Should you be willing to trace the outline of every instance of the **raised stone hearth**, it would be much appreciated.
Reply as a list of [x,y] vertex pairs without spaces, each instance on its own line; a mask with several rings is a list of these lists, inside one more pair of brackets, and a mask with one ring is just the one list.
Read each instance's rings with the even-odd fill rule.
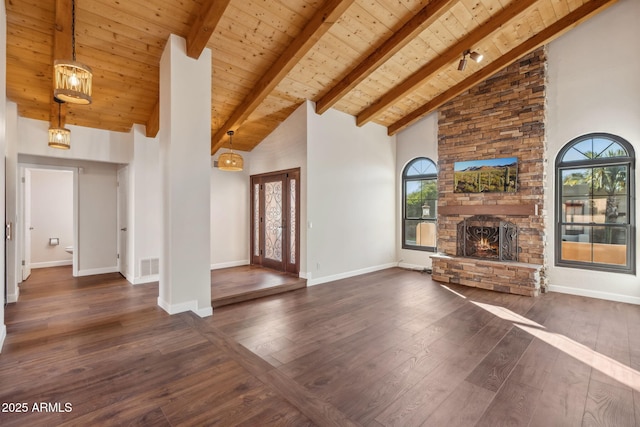
[[432,256],[432,278],[440,282],[457,284],[526,296],[538,296],[541,289],[542,265],[531,264],[516,262],[504,262],[438,254]]

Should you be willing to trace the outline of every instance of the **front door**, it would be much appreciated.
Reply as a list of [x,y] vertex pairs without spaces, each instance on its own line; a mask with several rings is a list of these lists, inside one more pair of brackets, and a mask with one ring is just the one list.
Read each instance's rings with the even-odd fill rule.
[[252,199],[252,232],[251,241],[252,263],[277,270],[298,274],[299,270],[299,207],[300,169],[284,171],[254,176],[251,177]]

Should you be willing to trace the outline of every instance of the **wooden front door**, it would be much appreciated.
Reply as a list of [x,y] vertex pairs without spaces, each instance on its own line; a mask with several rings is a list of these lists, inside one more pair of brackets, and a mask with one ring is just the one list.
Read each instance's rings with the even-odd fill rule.
[[299,274],[299,217],[300,169],[290,170],[251,176],[252,202],[251,250],[252,256],[252,264],[287,272]]

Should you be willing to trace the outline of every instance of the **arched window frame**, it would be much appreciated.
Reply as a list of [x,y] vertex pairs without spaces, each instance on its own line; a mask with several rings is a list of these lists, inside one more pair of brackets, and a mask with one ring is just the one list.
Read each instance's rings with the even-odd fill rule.
[[[403,169],[402,176],[402,248],[416,250],[436,252],[436,241],[435,237],[429,239],[431,244],[424,245],[420,243],[418,236],[418,224],[423,222],[434,225],[429,225],[434,232],[434,237],[437,220],[437,202],[438,198],[437,185],[438,172],[436,163],[426,157],[418,157],[411,160]],[[412,186],[420,186],[420,193],[426,192],[420,196],[420,202],[421,206],[409,206],[407,200],[407,189]]]
[[[555,204],[555,266],[635,274],[635,153],[632,145],[621,137],[606,133],[591,133],[574,139],[565,145],[556,158],[555,173],[556,189]],[[610,208],[606,200],[604,214],[600,207],[600,216],[605,218],[604,223],[598,216],[597,200],[602,204],[603,188],[598,198],[593,184],[585,183],[588,193],[580,195],[565,193],[563,182],[570,177],[572,171],[590,169],[591,183],[603,182],[597,178],[596,171],[623,167],[626,172],[624,184],[625,194],[620,193],[610,196],[624,201],[625,208],[623,214]],[[599,253],[607,253],[611,256],[622,244],[616,245],[601,251],[603,244],[612,244],[624,242],[626,259],[624,265],[617,260],[598,260]],[[590,252],[581,249],[581,255],[575,255],[568,242],[577,237],[578,243],[586,243]],[[590,143],[593,148],[596,140],[603,148],[586,153],[584,148]],[[624,150],[624,155],[612,155],[611,147]],[[615,214],[616,222],[606,221]],[[574,203],[589,201],[589,207],[584,203]],[[611,143],[606,147],[606,141]],[[573,217],[582,217],[577,220]],[[575,211],[576,206],[580,212]]]

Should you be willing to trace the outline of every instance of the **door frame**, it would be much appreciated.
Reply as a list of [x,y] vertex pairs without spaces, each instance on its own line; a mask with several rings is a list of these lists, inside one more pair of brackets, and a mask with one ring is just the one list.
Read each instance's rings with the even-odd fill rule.
[[[268,268],[272,268],[299,276],[300,268],[300,189],[300,167],[291,169],[269,172],[250,176],[250,225],[250,257],[252,265],[260,265]],[[264,240],[263,236],[264,228],[263,216],[264,212],[264,197],[260,195],[258,209],[260,220],[256,224],[255,217],[256,208],[255,185],[259,185],[262,193],[264,183],[280,179],[283,179],[283,215],[284,221],[283,228],[283,259],[281,268],[265,260],[264,253]],[[295,180],[295,212],[294,223],[295,253],[294,260],[290,259],[290,251],[284,248],[290,248],[291,235],[291,218],[288,214],[290,210],[290,190],[291,180]],[[258,251],[256,251],[256,231],[258,235]],[[259,230],[255,230],[258,223]]]
[[27,222],[31,220],[26,217],[27,213],[25,207],[27,202],[26,198],[31,188],[27,189],[26,176],[27,170],[32,169],[57,170],[73,171],[73,240],[72,273],[73,277],[78,277],[78,271],[79,250],[78,217],[79,204],[78,197],[78,175],[81,168],[42,164],[26,163],[18,162],[18,191],[17,222],[15,226],[15,235],[17,239],[17,255],[15,258],[18,272],[17,283],[20,283],[26,280],[24,268],[31,266],[22,264],[27,264],[30,257],[30,249],[27,240],[29,236],[27,228]]

